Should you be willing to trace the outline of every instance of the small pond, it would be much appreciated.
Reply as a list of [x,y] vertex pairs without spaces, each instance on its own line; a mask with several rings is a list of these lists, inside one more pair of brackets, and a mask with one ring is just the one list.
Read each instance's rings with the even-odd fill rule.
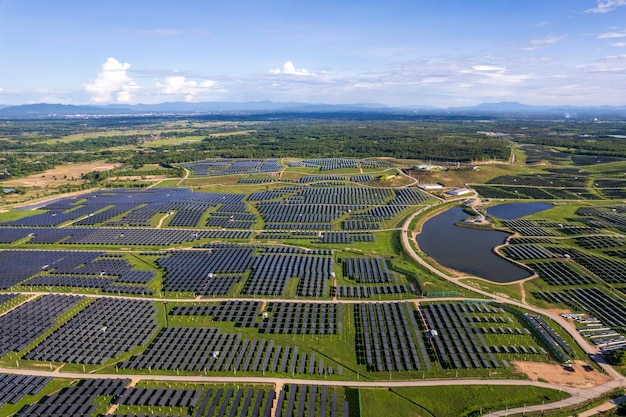
[[422,232],[416,239],[422,251],[434,259],[440,264],[456,270],[481,277],[494,282],[503,283],[513,282],[531,276],[530,272],[495,254],[493,248],[504,243],[509,234],[498,231],[482,230],[458,226],[454,225],[470,216],[460,208],[452,208],[430,219],[423,225]]
[[487,213],[492,216],[502,220],[513,220],[533,214],[555,207],[549,203],[504,203],[488,208]]

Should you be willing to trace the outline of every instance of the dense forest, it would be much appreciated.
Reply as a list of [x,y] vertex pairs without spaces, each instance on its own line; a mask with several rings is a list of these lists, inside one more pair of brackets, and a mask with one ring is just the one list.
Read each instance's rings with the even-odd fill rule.
[[[15,177],[43,171],[61,163],[100,160],[123,162],[126,166],[136,168],[148,163],[173,164],[214,157],[233,158],[274,158],[287,157],[306,158],[329,157],[386,157],[441,162],[467,162],[487,160],[508,160],[514,143],[540,145],[573,155],[626,156],[626,122],[609,122],[552,120],[443,118],[400,116],[382,118],[379,114],[368,118],[364,114],[308,115],[281,114],[260,116],[245,115],[233,116],[155,116],[44,120],[16,120],[0,122],[0,177]],[[174,138],[194,137],[202,140],[152,146],[145,140],[152,135]],[[68,135],[89,134],[74,140],[64,140]]]

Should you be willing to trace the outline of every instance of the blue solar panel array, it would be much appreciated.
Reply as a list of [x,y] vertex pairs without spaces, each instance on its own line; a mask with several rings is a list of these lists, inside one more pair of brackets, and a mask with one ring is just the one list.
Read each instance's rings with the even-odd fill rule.
[[[83,245],[135,245],[166,246],[199,240],[210,236],[215,231],[201,230],[175,229],[151,229],[129,228],[68,228],[54,229],[32,228],[20,229],[27,235],[33,235],[27,243],[36,244],[54,244]],[[0,228],[0,236],[9,230],[13,229]]]
[[98,408],[97,400],[102,396],[119,396],[125,391],[125,387],[130,383],[130,380],[93,379],[91,380],[82,380],[78,385],[65,388],[59,392],[45,397],[36,404],[32,404],[21,410],[18,415],[22,417],[58,417],[81,416],[94,416]]
[[5,251],[0,251],[0,265],[2,265],[3,272],[0,276],[0,289],[6,289],[11,287],[38,273],[69,264],[76,266],[82,264],[90,262],[95,259],[104,254],[103,252],[81,252],[59,251],[30,251],[9,250]]
[[[263,253],[258,253],[257,248],[252,246],[224,245],[212,247],[208,250],[182,251],[173,252],[158,260],[159,265],[166,270],[163,287],[165,291],[180,291],[208,295],[225,294],[231,291],[233,285],[243,280],[243,274],[250,271],[250,275],[243,288],[242,293],[253,295],[280,295],[285,293],[289,278],[300,278],[297,290],[297,295],[308,296],[322,296],[328,293],[328,280],[333,269],[333,258],[330,251],[315,251],[309,252],[298,250],[294,252],[291,247],[265,248]],[[221,288],[217,292],[214,288]]]
[[397,281],[397,277],[394,271],[390,271],[384,259],[379,257],[347,257],[342,259],[343,270],[344,276],[354,280],[359,283],[388,283],[393,281]]
[[279,163],[277,159],[261,160],[248,159],[246,160],[224,159],[212,159],[201,161],[181,164],[184,166],[193,170],[196,176],[213,176],[237,174],[246,174],[269,173],[278,172],[285,167]]
[[316,182],[325,181],[347,181],[347,177],[338,175],[311,175],[299,179],[299,182],[302,183]]
[[365,182],[372,181],[374,180],[374,176],[370,174],[366,174],[362,175],[356,175],[351,177],[350,180],[354,182]]
[[2,329],[0,336],[0,357],[12,351],[18,352],[24,349],[31,343],[47,331],[54,327],[57,318],[80,302],[84,298],[79,296],[57,295],[45,295],[33,301],[28,302],[19,306],[0,317],[0,329]]
[[14,299],[20,295],[18,294],[13,294],[1,293],[0,296],[0,305],[1,305],[10,301]]
[[[499,367],[503,365],[496,359],[482,334],[478,331],[475,321],[470,318],[470,313],[474,310],[475,306],[459,303],[444,303],[440,304],[430,304],[419,306],[429,329],[435,330],[438,334],[430,338],[434,346],[438,360],[444,367],[457,368],[483,368]],[[477,303],[477,308],[481,308]]]
[[[153,290],[146,287],[133,284],[147,284],[156,277],[156,272],[135,270],[133,265],[121,255],[108,255],[103,252],[95,251],[51,251],[29,250],[0,251],[0,261],[4,268],[0,284],[7,288],[20,283],[25,286],[83,287],[88,288],[99,288],[106,292],[140,294],[152,294]],[[37,274],[37,276],[27,281],[25,280]]]
[[[187,251],[178,251],[159,259],[158,263],[166,272],[163,284],[164,291],[173,291],[192,292],[198,294],[226,294],[230,288],[242,279],[242,274],[251,268],[254,259],[253,254],[256,248],[250,247],[225,247],[207,250]],[[216,287],[224,290],[216,291]],[[228,274],[226,278],[223,274]]]
[[29,236],[30,232],[26,230],[19,228],[10,229],[6,228],[2,228],[0,231],[0,243],[14,243],[20,240],[24,239]]
[[163,213],[176,212],[170,222],[171,226],[197,227],[200,219],[207,210],[222,204],[232,204],[241,203],[246,196],[242,194],[231,194],[194,192],[185,188],[154,188],[141,190],[125,189],[110,189],[102,190],[76,197],[66,198],[52,202],[37,209],[38,214],[20,219],[0,223],[0,226],[45,227],[54,227],[71,221],[77,226],[86,226],[100,224],[111,226],[151,226],[151,220],[156,214]]
[[354,307],[357,336],[356,352],[359,363],[365,364],[370,371],[388,371],[419,370],[424,367],[430,369],[431,365],[428,353],[425,346],[424,340],[419,329],[412,309],[407,302],[402,303],[374,303],[355,305]]
[[321,171],[348,168],[356,168],[360,167],[365,168],[374,168],[389,167],[393,165],[385,162],[370,160],[363,160],[339,158],[320,158],[318,159],[308,159],[303,161],[302,166],[319,166]]
[[277,345],[274,340],[258,340],[244,339],[241,333],[233,334],[223,333],[221,328],[192,327],[169,327],[162,330],[143,353],[122,364],[122,368],[177,370],[195,372],[222,372],[226,371],[298,373],[302,374],[323,375],[329,371],[323,365],[323,359],[299,350],[297,346],[293,347]]
[[[285,385],[279,396],[277,403],[275,417],[289,417],[294,416],[301,417],[317,415],[327,417],[347,417],[350,415],[349,402],[342,397],[340,398],[337,391],[329,392],[329,387],[331,391],[335,387],[324,386],[291,384]],[[315,410],[319,403],[319,411]]]
[[286,290],[289,278],[301,277],[297,292],[298,295],[307,296],[322,296],[328,292],[328,280],[332,271],[332,257],[328,256],[284,254],[265,254],[257,257],[253,270],[241,293],[253,295],[283,295]]
[[258,327],[257,320],[259,316],[262,304],[261,302],[239,301],[232,301],[226,301],[215,304],[189,305],[182,305],[176,306],[170,311],[169,315],[200,316],[213,316],[213,321],[230,321],[235,323],[236,327]]
[[99,298],[71,319],[24,356],[25,359],[88,364],[102,364],[111,358],[116,358],[124,352],[129,351],[147,342],[159,328],[156,319],[157,308],[154,303],[148,301],[112,298]]
[[320,303],[297,303],[277,302],[268,304],[266,311],[269,315],[261,323],[260,328],[262,332],[273,334],[337,334],[341,332],[342,326],[342,304]]
[[4,404],[16,404],[27,395],[37,395],[48,383],[52,381],[52,377],[45,377],[26,375],[16,375],[0,374],[0,410]]

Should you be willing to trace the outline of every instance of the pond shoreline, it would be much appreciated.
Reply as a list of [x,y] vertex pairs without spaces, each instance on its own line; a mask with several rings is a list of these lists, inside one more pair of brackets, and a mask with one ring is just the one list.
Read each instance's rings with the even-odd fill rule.
[[[517,282],[531,278],[535,275],[533,271],[499,254],[495,249],[506,245],[507,240],[511,233],[500,230],[490,229],[464,222],[468,215],[461,207],[452,207],[425,220],[422,225],[421,232],[415,236],[415,240],[421,251],[443,267],[474,276],[496,284],[507,284]],[[536,213],[548,208],[543,205],[536,207]],[[523,208],[527,211],[532,207],[527,206]],[[523,213],[527,215],[532,213]]]

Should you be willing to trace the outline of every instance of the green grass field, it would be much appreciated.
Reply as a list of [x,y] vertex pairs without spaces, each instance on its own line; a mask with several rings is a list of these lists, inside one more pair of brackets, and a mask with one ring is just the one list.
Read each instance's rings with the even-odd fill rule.
[[434,387],[375,389],[360,389],[362,417],[378,417],[389,416],[390,410],[394,415],[403,416],[425,416],[448,417],[478,416],[491,411],[505,409],[505,407],[512,408],[552,402],[570,397],[561,391],[528,386],[442,386]]

